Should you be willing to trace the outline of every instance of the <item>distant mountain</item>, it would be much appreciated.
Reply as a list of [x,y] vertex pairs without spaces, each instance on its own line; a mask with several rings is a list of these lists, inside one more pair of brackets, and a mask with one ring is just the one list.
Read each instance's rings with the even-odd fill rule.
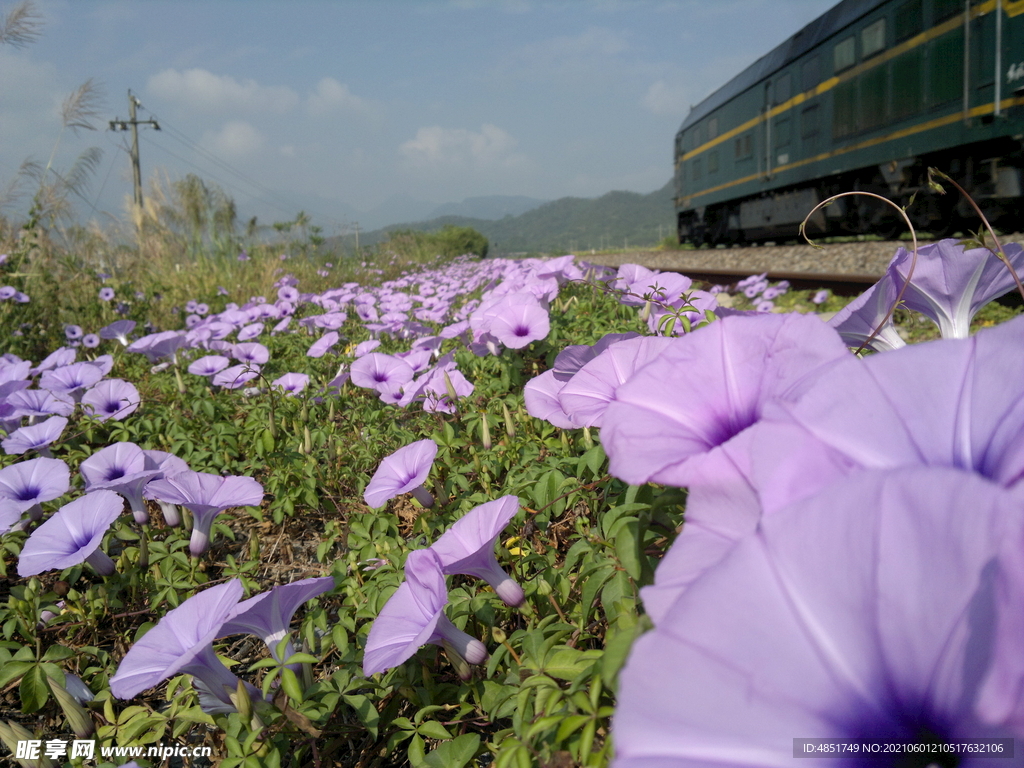
[[[528,252],[565,253],[623,247],[640,247],[654,245],[662,238],[674,234],[673,184],[671,179],[663,188],[645,195],[631,192],[614,191],[597,198],[564,197],[541,205],[516,216],[507,216],[497,221],[456,215],[443,216],[424,221],[393,225],[360,234],[360,246],[370,246],[385,240],[391,231],[405,229],[432,231],[449,224],[472,227],[486,236],[490,242],[490,255]],[[329,238],[327,246],[340,247],[340,242]],[[351,247],[351,238],[347,238],[344,247]]]
[[429,214],[428,219],[435,219],[447,216],[457,216],[487,220],[497,220],[509,216],[514,217],[536,208],[549,201],[523,196],[492,195],[467,198],[460,203],[450,202],[437,207]]
[[427,201],[401,194],[390,196],[382,203],[369,210],[358,213],[354,220],[358,222],[362,230],[370,230],[390,226],[399,221],[421,220],[435,217],[433,212],[438,206],[437,202]]

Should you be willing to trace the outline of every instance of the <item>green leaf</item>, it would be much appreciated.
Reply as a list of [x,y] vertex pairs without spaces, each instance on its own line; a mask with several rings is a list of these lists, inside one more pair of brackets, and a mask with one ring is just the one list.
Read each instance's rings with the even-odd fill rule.
[[614,632],[610,629],[610,637],[606,638],[605,647],[600,666],[601,676],[605,686],[612,690],[616,690],[617,676],[625,662],[637,634],[637,624],[634,618],[626,624],[624,619],[619,621]]
[[[343,696],[344,701],[355,710],[361,722],[373,738],[377,738],[380,715],[375,706],[373,701],[367,696],[360,694],[349,694]],[[411,721],[408,726],[411,730]]]
[[5,663],[0,671],[0,688],[4,688],[12,681],[26,674],[29,669],[35,666],[35,663],[30,661],[10,661]]
[[286,667],[282,669],[280,675],[281,687],[290,698],[297,702],[303,701],[303,690],[294,671]]
[[552,677],[573,682],[589,669],[601,655],[601,651],[595,650],[582,651],[570,648],[560,648],[550,654],[544,666],[544,672]]
[[315,664],[319,661],[317,657],[307,653],[296,652],[287,658],[284,663],[286,664],[303,663]]
[[450,732],[439,722],[432,720],[428,720],[420,725],[417,729],[417,732],[424,737],[439,740],[448,740],[453,738]]
[[556,734],[556,740],[560,742],[565,740],[571,734],[583,727],[586,722],[591,719],[589,715],[571,715],[563,719]]
[[477,733],[461,735],[452,741],[441,744],[434,750],[425,756],[424,760],[425,764],[434,768],[462,768],[470,763],[478,751],[480,744],[480,737]]
[[619,526],[615,536],[615,544],[616,554],[620,562],[628,574],[635,580],[639,580],[642,572],[641,551],[641,537],[639,520],[633,518],[625,521]]
[[581,606],[582,610],[582,618],[583,626],[589,623],[590,613],[598,593],[608,579],[614,574],[615,570],[614,566],[610,564],[605,564],[594,571],[586,580],[583,586]]
[[46,679],[46,675],[41,666],[32,665],[22,678],[19,689],[20,698],[22,703],[22,712],[30,713],[40,710],[45,704],[51,694]]

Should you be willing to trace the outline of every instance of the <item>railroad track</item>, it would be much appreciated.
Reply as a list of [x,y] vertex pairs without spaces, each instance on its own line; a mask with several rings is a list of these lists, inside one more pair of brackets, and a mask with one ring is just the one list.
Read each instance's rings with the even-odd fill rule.
[[[845,296],[858,295],[879,280],[880,275],[837,273],[822,273],[790,272],[767,270],[766,279],[773,283],[784,280],[789,282],[791,287],[798,290],[809,289],[829,289],[833,294]],[[728,285],[757,272],[744,270],[697,271],[690,269],[667,269],[662,271],[680,272],[695,280],[699,280],[707,283]]]
[[[768,273],[770,281],[788,280],[793,287],[799,289],[826,288],[839,295],[857,295],[881,277],[898,249],[909,245],[908,241],[855,241],[824,244],[820,249],[806,244],[793,244],[686,250],[641,250],[619,253],[577,254],[580,258],[601,265],[617,267],[625,263],[635,263],[655,270],[679,272],[694,279],[720,284],[727,284],[752,274]],[[1003,244],[1024,241],[1024,234],[1014,234],[1003,238]]]

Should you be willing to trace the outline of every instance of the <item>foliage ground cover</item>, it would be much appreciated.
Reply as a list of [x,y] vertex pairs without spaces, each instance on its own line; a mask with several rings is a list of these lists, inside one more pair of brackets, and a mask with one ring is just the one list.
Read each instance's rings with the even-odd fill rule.
[[[470,257],[413,266],[386,251],[340,276],[304,253],[280,255],[268,248],[191,257],[160,292],[137,276],[131,284],[28,236],[13,244],[0,269],[10,294],[0,305],[4,336],[11,340],[0,369],[6,435],[0,473],[44,459],[67,466],[67,483],[38,504],[42,526],[18,521],[36,499],[18,491],[5,495],[0,606],[0,737],[14,754],[19,741],[92,738],[99,749],[173,743],[210,747],[215,763],[223,766],[388,765],[607,765],[613,757],[612,721],[626,657],[655,614],[641,597],[679,534],[691,479],[610,469],[604,412],[620,395],[579,391],[592,357],[707,335],[743,321],[841,309],[842,300],[821,292],[796,292],[755,275],[737,285],[698,290],[686,278],[629,265],[614,273],[573,260],[482,261]],[[131,476],[149,490],[184,477],[168,469],[167,454],[214,482],[250,477],[261,489],[257,497],[226,499],[197,546],[189,524],[209,514],[184,498],[150,492],[93,537],[114,564],[110,573],[83,559],[38,570],[26,568],[30,540],[67,507],[109,492],[104,484]],[[403,646],[382,671],[367,673],[365,655],[375,621],[421,567],[408,564],[441,545],[443,534],[496,500],[512,497],[514,515],[483,547],[523,592],[514,608],[473,571],[439,572],[438,604],[421,627],[392,641]],[[118,699],[129,651],[194,605],[232,591],[220,624],[207,609],[192,617],[189,631],[212,646],[206,661],[238,684],[211,691],[197,661]],[[367,503],[368,488],[385,458],[419,440],[437,446],[420,493]],[[237,602],[316,578],[317,594],[284,609],[273,631],[221,632]],[[58,270],[76,271],[59,311],[40,312],[33,292]],[[486,648],[447,643],[426,624],[444,618]],[[117,379],[135,389],[105,410],[90,390]],[[973,327],[1002,323],[1007,312],[978,302]],[[84,764],[81,758],[39,755],[23,765]],[[65,420],[49,438],[26,436],[27,428]],[[104,458],[112,447],[132,451],[149,458]],[[833,323],[844,334],[856,309],[845,309]],[[177,525],[167,499],[182,505]],[[88,468],[108,467],[100,481]]]

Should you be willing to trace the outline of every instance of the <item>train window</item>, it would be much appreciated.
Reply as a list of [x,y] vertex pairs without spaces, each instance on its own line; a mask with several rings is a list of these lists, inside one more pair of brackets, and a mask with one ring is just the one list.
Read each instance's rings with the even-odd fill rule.
[[933,0],[933,24],[937,24],[942,21],[948,18],[963,12],[964,8],[963,0]]
[[937,38],[930,44],[927,56],[928,104],[933,106],[957,99],[962,96],[963,82],[963,60],[964,50],[963,27],[959,27]]
[[817,135],[820,129],[819,124],[819,105],[814,105],[803,109],[801,116],[801,138],[806,139]]
[[751,157],[753,153],[752,140],[752,134],[748,132],[742,136],[737,138],[734,143],[735,159],[739,160]]
[[719,167],[718,150],[709,152],[707,160],[708,170],[709,175],[717,172]]
[[819,56],[815,55],[803,63],[801,70],[801,87],[802,91],[806,91],[816,86],[820,81],[820,61]]
[[818,151],[818,139],[820,128],[820,114],[818,105],[813,105],[804,109],[801,114],[801,153],[806,157],[814,156]]
[[894,22],[895,42],[899,43],[916,35],[923,31],[923,5],[922,0],[911,0],[896,8]]
[[888,78],[885,66],[878,66],[867,71],[858,78],[859,88],[859,106],[860,114],[857,127],[862,130],[878,127],[886,122],[886,110],[888,102]]
[[833,52],[834,56],[834,71],[837,72],[851,67],[856,61],[855,50],[855,36],[850,36],[837,44],[834,48]]
[[838,139],[854,133],[858,130],[857,119],[857,84],[856,79],[837,85],[833,92],[833,137]]
[[788,117],[779,119],[775,122],[774,129],[776,149],[787,146],[791,140],[791,122]]
[[775,92],[775,104],[781,104],[789,100],[792,94],[791,76],[789,72],[776,79]]
[[886,45],[886,29],[885,18],[877,20],[865,28],[861,32],[861,44],[862,58],[867,58],[885,49]]
[[891,116],[895,121],[918,113],[923,105],[923,53],[922,46],[917,46],[891,61],[891,82],[892,86],[891,103]]
[[717,137],[718,133],[718,118],[713,116],[708,122],[708,140],[711,140]]

